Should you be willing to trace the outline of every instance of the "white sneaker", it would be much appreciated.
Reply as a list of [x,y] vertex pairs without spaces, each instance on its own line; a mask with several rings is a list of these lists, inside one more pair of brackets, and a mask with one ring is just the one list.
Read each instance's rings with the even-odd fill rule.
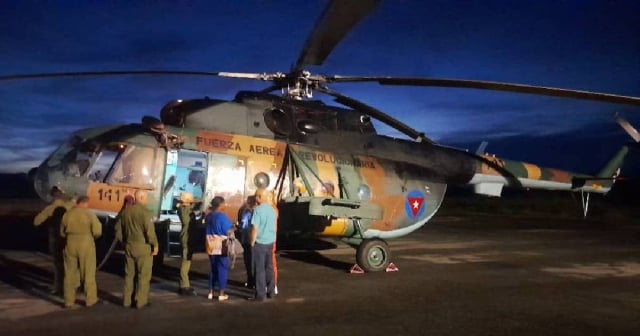
[[213,298],[213,293],[211,292],[209,293],[208,294],[207,299],[210,300],[214,299]]
[[229,296],[225,294],[226,295],[222,295],[218,296],[218,301],[224,301],[229,299]]
[[274,294],[277,295],[278,295],[278,289],[277,284],[274,288]]

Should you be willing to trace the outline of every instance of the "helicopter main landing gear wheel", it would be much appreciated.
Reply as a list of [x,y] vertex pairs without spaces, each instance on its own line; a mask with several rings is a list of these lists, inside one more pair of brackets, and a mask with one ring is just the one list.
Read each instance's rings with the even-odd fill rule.
[[389,266],[391,254],[388,244],[384,240],[375,238],[377,239],[364,239],[357,249],[356,256],[357,264],[361,266],[364,271],[373,272],[385,270]]

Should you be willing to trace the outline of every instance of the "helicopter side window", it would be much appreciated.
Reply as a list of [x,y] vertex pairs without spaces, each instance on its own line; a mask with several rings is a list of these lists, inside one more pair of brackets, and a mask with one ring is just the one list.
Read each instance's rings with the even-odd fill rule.
[[128,146],[124,151],[117,159],[111,172],[107,179],[107,183],[118,184],[125,184],[147,188],[154,188],[159,179],[159,175],[163,167],[163,158],[156,148],[132,146]]

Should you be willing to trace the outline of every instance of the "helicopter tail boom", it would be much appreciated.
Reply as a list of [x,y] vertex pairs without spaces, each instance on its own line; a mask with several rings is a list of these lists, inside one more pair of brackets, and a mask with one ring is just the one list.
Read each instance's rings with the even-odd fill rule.
[[[478,162],[475,174],[469,183],[473,185],[475,193],[491,196],[500,196],[504,186],[539,189],[558,190],[566,190],[586,192],[607,193],[613,185],[619,173],[629,149],[629,145],[624,145],[605,165],[596,175],[577,174],[556,169],[539,167],[539,166],[523,162],[505,160],[489,155],[483,155],[476,151]],[[630,123],[616,115],[616,122],[634,139],[634,145],[640,144],[640,136]]]

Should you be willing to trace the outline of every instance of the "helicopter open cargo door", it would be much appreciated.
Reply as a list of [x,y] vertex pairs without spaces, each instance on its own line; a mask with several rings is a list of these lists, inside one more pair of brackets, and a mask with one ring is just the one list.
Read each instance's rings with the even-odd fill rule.
[[236,211],[230,209],[239,207],[244,201],[245,188],[246,166],[248,161],[247,157],[234,155],[218,153],[208,153],[208,177],[206,183],[206,194],[204,198],[204,206],[208,206],[215,195],[225,198],[225,203],[233,207],[228,207],[223,210],[228,217],[234,222],[238,216]]
[[164,178],[163,197],[161,208],[162,220],[169,220],[167,236],[167,246],[166,251],[168,256],[173,257],[177,257],[181,256],[182,248],[180,240],[181,223],[177,213],[177,206],[180,196],[184,192],[191,193],[194,197],[197,206],[202,203],[205,197],[205,183],[207,175],[207,154],[195,151],[182,150],[172,150],[168,152]]

